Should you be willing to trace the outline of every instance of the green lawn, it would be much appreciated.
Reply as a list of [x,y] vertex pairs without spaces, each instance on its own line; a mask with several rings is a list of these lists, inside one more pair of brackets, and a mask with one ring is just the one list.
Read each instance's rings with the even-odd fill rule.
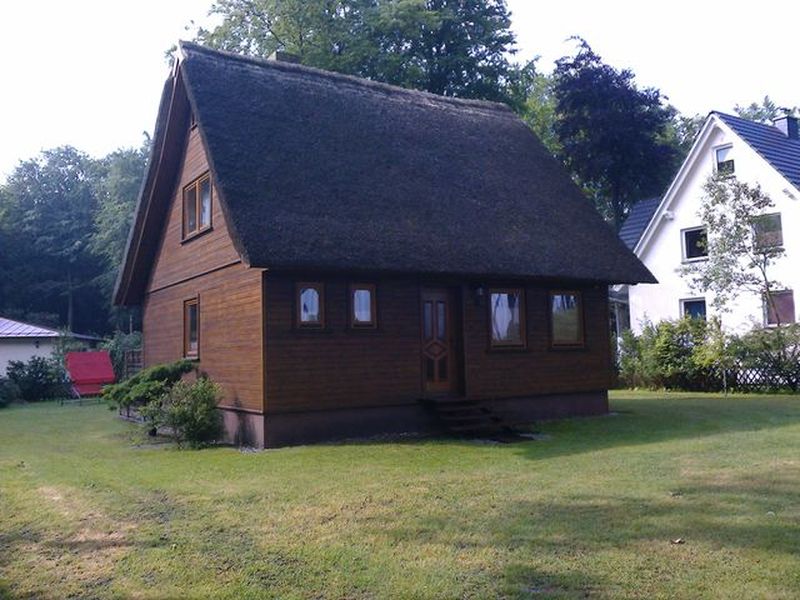
[[0,410],[0,597],[19,598],[497,598],[800,598],[800,397],[614,393],[611,416],[542,424],[543,440],[507,445],[450,440],[326,445],[247,453],[228,448],[180,452],[164,446],[137,446],[132,427],[101,406],[36,405]]

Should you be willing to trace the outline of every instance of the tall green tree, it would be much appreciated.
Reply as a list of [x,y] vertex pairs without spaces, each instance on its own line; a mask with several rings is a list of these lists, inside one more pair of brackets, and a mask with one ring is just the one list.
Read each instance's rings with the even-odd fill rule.
[[93,230],[93,217],[97,204],[92,182],[94,163],[88,156],[72,147],[67,146],[43,152],[40,157],[21,162],[8,179],[2,213],[14,261],[5,288],[6,294],[14,297],[19,305],[46,312],[58,312],[71,330],[78,323],[85,325],[94,324],[91,283],[102,268],[89,249],[89,240]]
[[299,55],[304,64],[443,95],[496,100],[512,103],[518,98],[520,80],[526,68],[513,65],[508,58],[514,51],[515,38],[511,29],[510,13],[504,0],[217,0],[210,12],[222,18],[221,24],[210,30],[200,29],[196,40],[210,46],[256,56],[267,56],[276,50],[283,50]]
[[661,194],[678,165],[679,152],[669,138],[669,130],[676,111],[666,104],[659,90],[651,88],[640,89],[635,84],[633,72],[627,69],[619,70],[603,62],[585,40],[578,39],[577,53],[558,59],[554,73],[556,106],[555,132],[562,147],[561,155],[565,163],[597,204],[600,211],[619,228],[633,203],[643,197]]

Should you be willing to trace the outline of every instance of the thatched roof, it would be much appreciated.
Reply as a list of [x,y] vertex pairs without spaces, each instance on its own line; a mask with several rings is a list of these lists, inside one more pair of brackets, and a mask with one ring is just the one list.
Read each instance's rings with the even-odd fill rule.
[[632,283],[655,279],[615,235],[527,126],[503,104],[446,98],[282,62],[253,59],[182,43],[178,70],[197,121],[235,243],[247,265],[265,268],[461,275],[480,277],[552,278],[584,281]]

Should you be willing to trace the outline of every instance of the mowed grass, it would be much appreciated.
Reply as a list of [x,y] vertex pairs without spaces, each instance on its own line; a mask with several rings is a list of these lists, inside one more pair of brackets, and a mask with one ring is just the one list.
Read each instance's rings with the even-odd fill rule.
[[0,598],[664,598],[796,598],[800,596],[800,396],[722,396],[628,392],[612,394],[612,416],[544,423],[539,427],[546,439],[510,445],[444,440],[322,445],[245,454],[229,447],[191,452],[138,444],[134,426],[119,420],[103,406],[32,405],[0,411]]

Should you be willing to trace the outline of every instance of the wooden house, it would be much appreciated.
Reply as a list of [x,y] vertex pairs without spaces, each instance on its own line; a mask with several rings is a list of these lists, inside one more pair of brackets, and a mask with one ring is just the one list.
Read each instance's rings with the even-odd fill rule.
[[611,370],[607,294],[608,283],[653,282],[653,277],[614,234],[526,125],[504,105],[441,97],[279,61],[253,59],[182,43],[176,64],[164,87],[150,160],[115,295],[116,304],[143,306],[144,362],[150,365],[189,356],[226,391],[222,409],[230,436],[251,444],[272,446],[387,432],[431,430],[437,422],[421,400],[428,398],[477,400],[508,421],[606,413]]

